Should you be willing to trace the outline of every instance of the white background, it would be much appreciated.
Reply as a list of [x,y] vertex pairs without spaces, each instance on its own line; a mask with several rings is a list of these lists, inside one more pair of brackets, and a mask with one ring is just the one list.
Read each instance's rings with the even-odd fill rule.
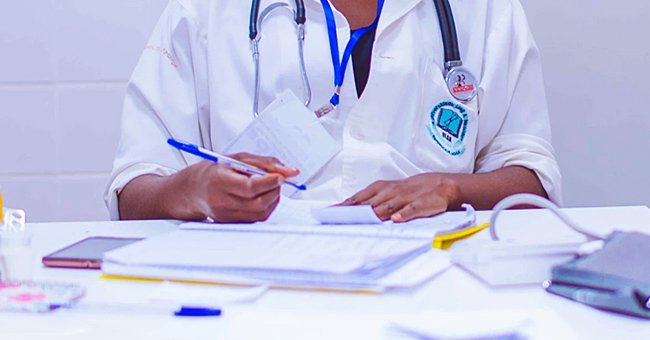
[[[101,220],[108,218],[102,198],[119,134],[119,119],[125,85],[153,26],[167,0],[22,0],[4,2],[0,14],[0,182],[7,206],[26,208],[29,221]],[[564,176],[565,200],[567,206],[650,205],[650,105],[650,27],[650,3],[646,0],[610,1],[522,0],[542,52],[554,135],[554,143]]]

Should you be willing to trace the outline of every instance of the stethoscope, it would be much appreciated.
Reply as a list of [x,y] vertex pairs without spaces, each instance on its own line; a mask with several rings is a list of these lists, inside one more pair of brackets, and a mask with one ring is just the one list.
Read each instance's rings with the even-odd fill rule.
[[[259,117],[260,75],[260,54],[259,43],[261,39],[261,31],[264,20],[274,11],[280,9],[290,11],[294,19],[297,34],[299,67],[303,83],[303,88],[305,97],[304,102],[307,107],[311,103],[312,95],[310,83],[306,70],[303,47],[304,47],[306,15],[304,0],[295,0],[295,8],[285,2],[275,2],[268,6],[260,13],[260,0],[252,0],[249,27],[249,35],[254,63],[254,88],[253,109],[254,117]],[[453,12],[448,0],[433,0],[439,21],[444,49],[444,75],[446,83],[451,95],[456,99],[465,103],[472,101],[478,95],[478,82],[470,70],[463,66]],[[371,26],[357,30],[352,35],[343,55],[343,59],[339,59],[339,53],[336,29],[333,12],[328,0],[321,0],[325,13],[328,25],[328,32],[335,75],[334,93],[329,102],[315,112],[318,117],[325,115],[334,110],[339,103],[339,95],[344,80],[345,70],[354,47],[363,34],[372,28],[376,28],[383,8],[384,0],[379,0],[377,18]]]
[[264,20],[274,11],[279,9],[290,11],[293,17],[296,26],[299,60],[299,66],[305,94],[304,106],[309,106],[312,97],[311,88],[305,65],[304,54],[304,47],[306,15],[304,0],[295,0],[296,5],[294,9],[290,8],[289,4],[285,2],[275,2],[268,6],[260,13],[260,0],[253,0],[251,9],[249,27],[249,38],[251,42],[251,50],[255,66],[254,77],[254,88],[253,111],[255,118],[259,117],[260,75],[260,58],[259,43],[261,39],[261,31]]

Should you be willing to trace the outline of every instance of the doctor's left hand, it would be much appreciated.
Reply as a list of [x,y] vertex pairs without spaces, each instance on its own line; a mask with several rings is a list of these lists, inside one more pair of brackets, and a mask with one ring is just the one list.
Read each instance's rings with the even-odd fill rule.
[[427,173],[414,176],[403,180],[387,181],[378,181],[344,201],[340,205],[371,205],[379,218],[385,221],[390,219],[395,222],[406,222],[414,219],[434,216],[444,212],[455,206],[460,195],[458,186],[455,181],[443,174]]

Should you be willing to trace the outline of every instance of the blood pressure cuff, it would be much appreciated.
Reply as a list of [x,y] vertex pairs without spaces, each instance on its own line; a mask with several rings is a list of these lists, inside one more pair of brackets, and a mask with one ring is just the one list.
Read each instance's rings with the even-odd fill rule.
[[606,239],[603,249],[589,255],[580,257],[570,263],[554,267],[552,271],[552,280],[545,285],[547,291],[591,306],[596,308],[635,316],[650,319],[650,236],[645,234],[633,233],[614,232]]

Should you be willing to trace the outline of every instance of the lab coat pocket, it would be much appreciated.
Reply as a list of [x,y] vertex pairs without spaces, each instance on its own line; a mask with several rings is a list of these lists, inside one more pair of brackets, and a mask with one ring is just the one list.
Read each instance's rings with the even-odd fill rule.
[[451,95],[444,79],[442,68],[432,61],[428,61],[424,68],[423,81],[420,85],[420,96],[419,117],[415,120],[416,124],[413,145],[417,163],[424,171],[452,173],[474,173],[476,139],[479,126],[478,113],[478,102],[476,98],[466,103],[458,101]]

